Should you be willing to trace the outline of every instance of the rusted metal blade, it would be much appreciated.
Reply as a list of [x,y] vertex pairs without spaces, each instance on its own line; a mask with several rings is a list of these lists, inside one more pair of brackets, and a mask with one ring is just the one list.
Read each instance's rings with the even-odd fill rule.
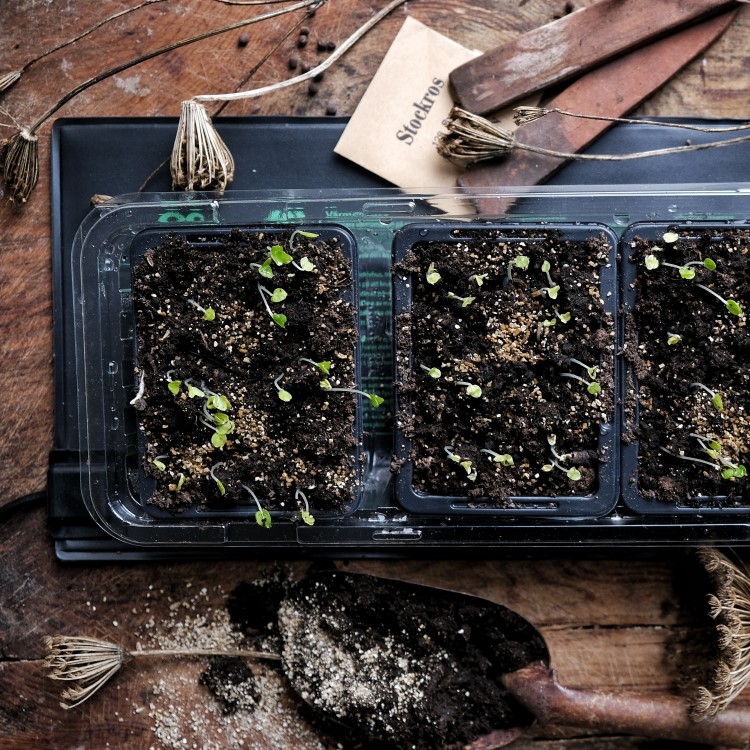
[[[594,115],[620,117],[633,109],[721,35],[731,23],[736,13],[732,11],[679,32],[626,55],[583,76],[548,103],[548,107]],[[530,186],[543,182],[563,165],[566,160],[515,149],[502,159],[473,164],[458,180],[459,186],[472,189],[491,189],[503,187]],[[518,142],[563,152],[574,153],[581,151],[611,126],[612,122],[581,119],[553,113],[520,127],[516,131]],[[513,199],[476,197],[474,201],[479,215],[500,216],[514,203]]]
[[506,44],[501,45],[458,67],[449,75],[455,101],[465,109],[476,114],[484,115],[506,106],[532,93],[573,78],[596,66],[698,20],[737,6],[735,0],[602,0],[597,3],[526,33]]

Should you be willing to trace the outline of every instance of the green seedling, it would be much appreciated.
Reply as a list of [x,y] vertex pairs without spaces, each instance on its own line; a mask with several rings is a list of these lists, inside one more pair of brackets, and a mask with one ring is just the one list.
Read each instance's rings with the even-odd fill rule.
[[691,280],[696,277],[695,266],[701,266],[712,271],[716,269],[716,264],[711,258],[707,258],[702,261],[693,261],[680,265],[675,264],[664,261],[660,261],[654,254],[645,255],[644,263],[647,270],[654,270],[660,266],[677,269],[682,279]]
[[561,377],[564,377],[577,380],[586,386],[587,392],[592,395],[599,395],[601,392],[601,386],[596,380],[589,381],[579,375],[572,373],[561,373]]
[[320,380],[320,386],[323,390],[337,392],[344,392],[361,395],[367,398],[374,407],[379,407],[384,402],[383,398],[375,394],[371,394],[360,390],[347,388],[333,387],[328,379]]
[[[184,473],[179,473],[178,475],[176,484],[174,486],[176,492],[180,492],[182,489],[186,480],[186,477]],[[170,488],[171,490],[171,485]]]
[[596,380],[600,369],[598,365],[590,366],[583,362],[574,358],[570,358],[569,362],[572,364],[576,364],[584,369],[591,380]]
[[203,406],[202,411],[204,418],[200,422],[214,431],[211,437],[211,442],[214,447],[218,449],[223,449],[227,441],[227,436],[233,432],[235,428],[235,424],[225,412],[231,409],[231,404],[225,396],[208,391],[210,392]]
[[330,374],[331,365],[331,361],[325,361],[317,362],[311,359],[300,357],[299,361],[308,363],[316,367],[323,373],[327,375]]
[[561,322],[565,324],[569,323],[572,317],[571,312],[560,313],[556,310],[555,312],[556,316]]
[[226,488],[219,478],[216,476],[215,471],[220,467],[225,466],[225,462],[219,462],[212,466],[209,472],[210,476],[217,486],[221,496],[224,496],[226,492]]
[[151,461],[156,468],[162,471],[166,471],[166,466],[163,459],[169,459],[169,456],[165,454],[166,455],[160,455],[155,457]]
[[202,389],[194,385],[190,379],[186,379],[184,383],[187,389],[187,396],[192,399],[193,398],[205,398],[206,395]]
[[281,245],[274,245],[269,248],[269,257],[278,266],[290,264],[293,259],[291,255],[287,253]]
[[517,268],[521,270],[527,270],[529,266],[530,260],[528,256],[524,255],[518,255],[509,262],[507,269],[507,277],[509,282],[513,281],[512,269]]
[[428,367],[424,364],[420,364],[420,368],[425,372],[426,372],[428,376],[434,379],[439,379],[442,374],[440,369],[436,367]]
[[307,256],[301,258],[299,263],[293,261],[292,265],[300,271],[303,272],[312,272],[316,269],[314,265]]
[[284,314],[278,313],[274,313],[270,307],[268,299],[274,303],[280,302],[286,299],[287,295],[286,291],[278,287],[272,292],[258,282],[257,287],[259,291],[264,305],[271,319],[281,328],[285,328],[287,322],[287,318]]
[[734,315],[739,316],[743,314],[742,308],[740,306],[734,299],[726,299],[724,298],[713,290],[701,284],[697,284],[696,286],[708,292],[724,304],[724,305],[729,312]]
[[433,285],[439,282],[442,278],[440,274],[436,269],[434,263],[430,263],[425,277],[428,284]]
[[672,244],[678,241],[679,237],[677,233],[669,231],[663,234],[662,238],[664,242],[668,244]]
[[455,299],[461,301],[462,305],[461,306],[465,308],[472,304],[477,298],[473,296],[462,297],[452,292],[448,292],[448,299]]
[[466,394],[471,397],[476,398],[480,398],[482,395],[482,390],[480,386],[469,382],[463,381],[456,381],[456,385],[463,386],[466,388]]
[[541,470],[545,472],[551,472],[556,468],[565,473],[568,478],[572,481],[579,481],[581,478],[581,472],[575,467],[567,467],[563,465],[565,461],[570,460],[572,454],[558,454],[555,448],[556,442],[556,434],[549,434],[547,439],[553,458],[551,462],[542,466]]
[[216,410],[223,412],[229,411],[232,407],[228,399],[223,395],[210,392],[206,402],[207,409]]
[[711,402],[715,409],[721,412],[724,410],[723,400],[720,393],[711,389],[705,385],[699,382],[691,383],[691,388],[699,388],[705,391],[709,395],[711,396]]
[[489,455],[492,462],[501,464],[504,467],[509,467],[514,465],[513,457],[509,454],[501,454],[489,449],[480,449],[480,452],[484,453]]
[[301,520],[307,525],[312,526],[315,522],[315,518],[310,512],[308,500],[304,492],[298,488],[295,493],[295,500],[302,499],[304,503],[304,510],[300,511]]
[[249,265],[258,269],[258,274],[264,278],[270,279],[273,278],[272,260],[270,256],[261,264],[253,263]]
[[549,272],[551,268],[550,263],[545,260],[542,264],[541,269],[548,281],[549,286],[542,289],[549,297],[551,299],[557,299],[560,290],[560,286],[554,284]]
[[719,462],[720,466],[716,467],[721,470],[721,475],[723,479],[743,478],[748,475],[746,468],[741,464],[735,464],[722,455],[722,450],[721,445],[717,440],[698,434],[690,433],[690,436],[698,441],[702,448],[709,456],[712,459]]
[[209,321],[213,321],[216,317],[214,309],[211,307],[204,308],[199,304],[192,299],[188,299],[187,302],[194,307],[200,311],[203,315],[203,320]]
[[675,458],[686,461],[702,465],[708,466],[717,471],[721,468],[719,464],[714,462],[704,460],[696,457],[688,456],[674,452],[661,445],[657,447],[663,452]]
[[274,385],[277,391],[279,399],[284,402],[290,402],[292,399],[292,394],[286,390],[282,388],[279,384],[283,378],[283,374],[274,379]]
[[483,286],[484,281],[488,276],[488,274],[474,274],[469,277],[469,282],[473,281],[479,287]]
[[295,230],[290,237],[289,242],[289,246],[292,251],[295,247],[295,239],[299,236],[303,237],[307,239],[315,239],[319,237],[319,234],[303,230]]
[[444,450],[450,459],[452,461],[459,464],[467,473],[467,479],[471,481],[475,481],[477,477],[477,472],[473,467],[471,461],[463,458],[454,453],[452,446],[444,446]]
[[673,346],[681,342],[682,336],[678,334],[671,332],[667,332],[667,345]]
[[246,490],[251,495],[259,510],[255,514],[256,524],[263,528],[271,528],[272,524],[272,518],[269,511],[267,509],[263,508],[258,498],[252,489],[246,485],[242,484],[242,488]]
[[174,368],[166,373],[166,378],[168,382],[167,388],[173,395],[177,396],[182,385],[182,381],[175,378],[174,376],[177,371]]

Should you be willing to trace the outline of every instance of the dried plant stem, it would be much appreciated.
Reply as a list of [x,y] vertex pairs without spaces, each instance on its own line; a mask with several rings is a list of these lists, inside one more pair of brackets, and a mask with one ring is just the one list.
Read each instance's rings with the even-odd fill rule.
[[129,660],[144,657],[191,657],[224,656],[276,661],[281,659],[277,654],[253,650],[207,649],[167,649],[126,651],[119,646],[102,640],[84,637],[48,636],[44,640],[46,654],[45,665],[50,671],[49,675],[51,679],[69,682],[69,686],[63,690],[61,706],[66,709],[74,708],[90,698]]
[[517,141],[515,134],[482,117],[473,114],[455,106],[444,124],[448,132],[439,134],[436,141],[438,154],[453,161],[473,162],[505,156],[513,150],[521,150],[562,159],[582,161],[624,161],[724,147],[743,142],[750,141],[750,135],[718,141],[622,154],[584,154],[551,150]]
[[145,54],[109,69],[86,80],[67,93],[33,123],[29,128],[30,133],[34,133],[43,123],[53,115],[69,101],[86,89],[110,77],[156,57],[182,47],[240,28],[276,17],[286,13],[313,6],[318,7],[326,0],[303,0],[293,5],[275,10],[247,19],[242,20],[183,39]]
[[193,101],[204,102],[222,101],[227,102],[258,97],[314,78],[332,65],[363,37],[367,32],[399,6],[407,0],[393,0],[366,22],[346,40],[324,61],[306,73],[260,88],[246,91],[223,94],[207,94],[194,96]]
[[144,0],[137,5],[127,8],[108,16],[74,37],[59,44],[33,58],[27,62],[18,70],[0,76],[0,92],[8,89],[12,85],[19,80],[22,75],[34,64],[62,49],[75,43],[89,35],[103,26],[123,16],[138,10],[146,6],[161,2],[165,0]]
[[677,123],[637,118],[623,118],[572,112],[557,108],[529,107],[517,107],[514,111],[514,120],[517,125],[524,125],[552,113],[574,118],[619,123],[642,125],[649,125],[688,130],[707,133],[723,133],[750,130],[750,123],[744,123],[733,126],[707,127],[682,123]]

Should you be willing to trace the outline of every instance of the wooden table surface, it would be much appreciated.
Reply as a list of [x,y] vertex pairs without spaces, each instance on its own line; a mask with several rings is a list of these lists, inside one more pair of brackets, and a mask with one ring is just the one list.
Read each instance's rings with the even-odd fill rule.
[[[265,694],[258,709],[225,716],[198,678],[206,665],[202,659],[133,661],[88,704],[67,713],[58,706],[58,685],[48,681],[42,672],[42,637],[47,634],[88,634],[130,647],[211,642],[243,643],[228,617],[227,599],[246,584],[278,572],[302,572],[304,563],[235,562],[119,565],[62,565],[55,560],[42,509],[14,515],[0,527],[0,748],[316,748],[322,744],[275,673],[260,669]],[[446,586],[482,595],[515,609],[543,631],[564,684],[622,690],[675,691],[682,649],[698,633],[694,616],[684,609],[675,581],[684,566],[679,552],[652,557],[627,557],[524,559],[520,556],[494,561],[379,561],[339,563],[345,567]],[[0,504],[44,488],[53,424],[49,122],[40,130],[41,176],[27,205],[0,204],[0,383]],[[340,115],[350,115],[407,14],[468,46],[484,50],[585,4],[579,0],[409,0],[327,73],[316,96],[309,96],[305,86],[229,106],[223,114],[323,115],[332,104]],[[160,57],[88,89],[61,110],[59,116],[178,115],[180,100],[208,91],[230,91],[299,17],[298,13],[248,28],[249,44],[240,47],[238,30]],[[172,41],[260,12],[215,0],[163,0],[123,17],[31,67],[0,103],[20,123],[29,123],[64,92],[99,71]],[[750,79],[750,8],[742,8],[729,32],[638,110],[641,115],[747,117],[747,90]],[[111,13],[138,4],[133,0],[4,0],[0,17],[0,71],[19,67],[36,54],[74,36]],[[253,77],[256,86],[287,77],[290,55],[315,62],[317,39],[341,41],[385,2],[381,0],[331,0],[307,23],[311,30],[309,47],[297,51],[293,34]],[[618,737],[594,738],[561,729],[534,732],[516,747],[546,749],[675,747],[675,743],[660,743]]]

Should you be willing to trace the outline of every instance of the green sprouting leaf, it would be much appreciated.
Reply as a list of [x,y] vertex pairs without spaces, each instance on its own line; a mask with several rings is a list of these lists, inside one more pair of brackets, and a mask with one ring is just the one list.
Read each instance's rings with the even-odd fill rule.
[[554,286],[546,289],[548,295],[552,300],[557,299],[559,291],[560,291],[560,285],[556,285]]
[[712,405],[720,412],[724,410],[723,400],[720,393],[716,392],[712,398]]
[[284,301],[288,296],[286,291],[282,288],[275,288],[270,298],[271,303],[276,303]]
[[519,255],[514,258],[513,261],[514,266],[522,270],[526,270],[528,268],[530,261],[529,257],[525,255]]
[[271,528],[272,524],[272,519],[270,513],[267,509],[261,509],[255,513],[255,519],[257,524],[262,527],[267,528]]
[[733,475],[737,478],[742,478],[746,476],[747,475],[747,471],[744,465],[740,464],[735,470],[735,475]]
[[441,277],[440,273],[436,269],[434,263],[430,263],[426,275],[426,280],[428,284],[433,285],[440,281]]
[[592,395],[599,395],[601,391],[601,387],[599,383],[595,381],[588,383],[587,392]]
[[273,313],[272,316],[273,321],[280,327],[285,328],[287,321],[287,316],[283,314],[279,313]]
[[566,473],[567,477],[572,481],[579,481],[581,478],[581,473],[577,468],[573,467],[568,469]]
[[320,235],[319,234],[307,231],[301,230],[296,230],[295,234],[299,234],[303,237],[310,239],[314,239],[318,237]]
[[182,381],[178,380],[173,380],[168,383],[168,389],[175,397],[179,393]]
[[690,280],[694,279],[696,274],[694,268],[687,266],[680,267],[679,274],[683,279]]
[[231,404],[225,396],[220,394],[216,394],[208,397],[206,404],[207,408],[225,412],[231,409]]
[[466,387],[466,394],[474,398],[478,398],[482,396],[482,391],[481,387],[475,384],[471,384]]
[[314,271],[315,267],[311,261],[305,256],[300,259],[299,266],[302,271],[306,272],[310,272]]
[[288,391],[284,389],[278,389],[278,395],[279,399],[284,402],[290,402],[292,399],[292,394]]
[[193,398],[197,397],[201,398],[205,398],[205,393],[201,389],[196,387],[192,385],[187,385],[187,394],[189,398]]
[[369,394],[368,396],[369,400],[373,407],[379,407],[384,401],[384,399],[376,394]]
[[215,433],[224,436],[231,434],[234,430],[236,425],[233,421],[229,420],[221,424],[217,423],[215,429]]
[[562,323],[566,324],[571,320],[572,316],[571,312],[566,312],[559,315],[559,319],[560,319]]
[[160,460],[157,458],[155,458],[151,461],[155,467],[160,470],[163,471],[166,469],[166,465]]
[[328,379],[324,379],[320,381],[320,387],[325,390],[329,390],[333,387]]
[[211,321],[215,320],[216,315],[215,310],[211,307],[209,307],[204,310],[203,319],[207,321]]
[[513,457],[509,454],[499,454],[493,457],[493,461],[500,464],[504,467],[509,467],[514,465],[514,461]]
[[680,342],[682,337],[677,334],[673,334],[669,336],[667,340],[667,344],[671,346],[675,345]]
[[715,449],[707,448],[706,452],[709,457],[714,460],[718,460],[720,455],[719,451]]
[[469,281],[474,281],[480,288],[483,284],[485,279],[487,278],[488,274],[474,274],[469,277]]
[[659,252],[663,252],[663,247],[657,245],[653,245],[655,246],[652,246],[651,251],[653,253]]
[[271,264],[272,262],[270,256],[260,266],[258,270],[259,274],[263,277],[269,279],[273,277],[273,272]]
[[293,258],[279,245],[274,245],[269,249],[270,258],[278,265],[285,265],[291,262]]
[[586,371],[589,377],[593,380],[595,380],[598,374],[600,369],[598,365],[594,365],[586,368]]
[[318,368],[325,374],[330,374],[331,361],[323,361],[315,363]]
[[300,513],[301,520],[307,525],[311,526],[315,524],[315,519],[311,513],[307,511],[303,510]]
[[550,464],[546,464],[541,467],[541,471],[546,472],[548,473],[553,471],[554,469],[554,465]]
[[215,425],[220,426],[227,424],[229,421],[228,415],[222,412],[218,412],[213,415],[213,420]]
[[660,263],[657,257],[652,254],[647,254],[644,259],[644,263],[647,270],[654,270],[659,267]]
[[547,273],[551,270],[551,266],[549,262],[545,260],[542,264],[541,269],[543,273]]
[[708,444],[710,448],[714,451],[721,451],[721,446],[719,442],[715,440],[711,440]]
[[727,310],[732,314],[739,316],[742,315],[742,310],[739,304],[735,300],[729,299],[726,302]]
[[465,308],[472,304],[475,301],[476,297],[472,296],[468,296],[462,299],[462,308]]
[[211,442],[214,447],[218,449],[223,449],[227,442],[227,438],[226,434],[221,433],[217,431],[212,434],[211,438]]
[[465,470],[469,476],[472,472],[472,462],[469,460],[465,460],[460,462],[461,467]]
[[547,319],[542,321],[542,326],[545,327],[549,327],[556,326],[556,319]]
[[430,377],[435,379],[439,379],[440,378],[442,374],[440,369],[436,367],[431,367],[433,368],[428,369],[427,374]]
[[221,496],[224,496],[226,493],[226,489],[222,482],[217,478],[213,477],[214,481],[216,484],[219,490]]
[[185,481],[186,478],[184,473],[180,473],[178,476],[178,480],[176,484],[176,490],[177,492],[181,491],[184,485]]
[[679,239],[679,235],[674,232],[666,232],[662,238],[664,242],[670,244],[675,243]]
[[711,271],[716,270],[717,266],[716,262],[712,259],[708,257],[704,259],[703,264],[706,269],[711,270]]

